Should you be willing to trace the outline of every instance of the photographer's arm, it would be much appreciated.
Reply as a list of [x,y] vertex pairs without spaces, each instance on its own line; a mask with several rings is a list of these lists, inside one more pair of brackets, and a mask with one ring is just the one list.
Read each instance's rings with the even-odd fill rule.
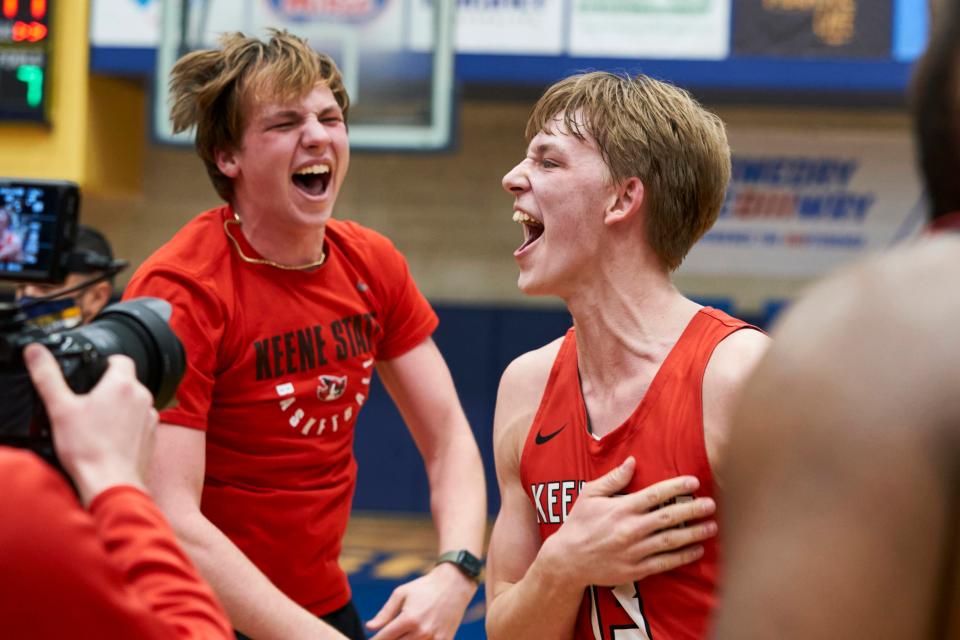
[[230,615],[230,620],[238,630],[258,640],[306,638],[321,639],[344,638],[338,632],[295,603],[272,584],[242,552],[215,526],[202,514],[199,507],[205,466],[205,432],[174,425],[161,424],[157,432],[157,441],[150,474],[150,487],[157,501],[170,520],[180,540],[204,576],[211,584]]
[[3,512],[20,514],[9,520],[13,527],[0,528],[0,548],[4,549],[4,583],[13,587],[0,601],[0,618],[9,637],[56,637],[83,629],[101,637],[176,638],[231,638],[231,630],[221,606],[178,545],[171,530],[150,498],[140,489],[157,419],[149,392],[136,381],[132,360],[114,355],[105,374],[90,394],[76,395],[67,387],[55,358],[43,348],[32,344],[24,353],[30,375],[50,417],[58,458],[74,479],[83,503],[89,504],[90,513],[83,512],[62,477],[28,453],[5,450],[1,465],[6,482]]

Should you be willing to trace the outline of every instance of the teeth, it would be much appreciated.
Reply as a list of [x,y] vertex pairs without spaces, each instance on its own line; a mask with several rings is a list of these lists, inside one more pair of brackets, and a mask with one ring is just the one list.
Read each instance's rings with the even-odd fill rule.
[[543,225],[541,222],[521,211],[517,210],[518,211],[514,211],[512,219],[518,223],[525,224],[542,227]]
[[294,175],[322,174],[330,173],[330,166],[325,164],[316,164],[318,165],[313,165],[302,168],[296,171]]

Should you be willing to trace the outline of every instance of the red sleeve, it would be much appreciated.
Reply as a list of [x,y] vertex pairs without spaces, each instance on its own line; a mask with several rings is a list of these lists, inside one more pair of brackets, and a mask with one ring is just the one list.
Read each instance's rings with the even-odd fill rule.
[[370,232],[377,277],[377,291],[383,315],[381,322],[384,328],[384,337],[378,346],[377,359],[389,360],[400,356],[417,346],[432,335],[439,323],[436,314],[415,283],[406,260],[390,241],[382,235]]
[[168,268],[149,268],[137,272],[126,288],[123,296],[124,300],[147,296],[164,299],[173,306],[170,325],[182,343],[186,354],[186,367],[183,379],[177,390],[176,405],[161,412],[160,417],[162,422],[203,430],[207,429],[207,419],[212,397],[217,354],[224,327],[224,313],[220,300],[210,289],[190,275]]
[[96,497],[90,506],[102,542],[114,566],[120,570],[125,584],[144,602],[157,618],[175,629],[177,638],[195,638],[233,637],[233,632],[225,614],[210,588],[202,579],[178,543],[173,532],[157,507],[147,495],[134,487],[122,486],[109,489]]
[[119,488],[104,493],[94,501],[95,517],[82,509],[63,478],[29,452],[0,448],[0,474],[5,484],[0,501],[0,571],[0,618],[4,637],[46,639],[80,636],[108,638],[233,638],[230,625],[212,593],[179,548],[169,528],[148,497],[134,488]]

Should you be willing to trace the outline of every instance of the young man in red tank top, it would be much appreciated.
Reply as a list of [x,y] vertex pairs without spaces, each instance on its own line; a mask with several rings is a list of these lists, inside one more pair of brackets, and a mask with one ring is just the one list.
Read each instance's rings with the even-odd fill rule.
[[504,188],[514,196],[514,220],[524,225],[524,242],[514,255],[520,267],[519,286],[528,295],[553,295],[565,300],[575,325],[566,336],[516,359],[502,375],[495,420],[495,451],[502,504],[489,549],[487,632],[491,639],[568,638],[605,640],[701,638],[714,605],[717,568],[714,470],[720,458],[734,395],[769,341],[763,334],[719,311],[702,307],[678,293],[670,277],[690,248],[716,221],[730,173],[730,155],[722,122],[678,88],[647,78],[591,73],[569,77],[550,88],[535,106],[527,125],[528,155],[503,178]]

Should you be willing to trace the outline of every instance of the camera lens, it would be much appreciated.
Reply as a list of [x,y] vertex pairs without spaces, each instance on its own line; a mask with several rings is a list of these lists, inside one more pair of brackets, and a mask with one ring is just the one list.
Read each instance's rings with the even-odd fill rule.
[[92,323],[69,332],[72,336],[82,337],[91,343],[102,357],[122,353],[134,361],[138,379],[153,393],[156,407],[163,407],[172,399],[184,372],[185,357],[182,345],[168,324],[171,313],[171,305],[162,299],[144,297],[110,305],[97,316]]

